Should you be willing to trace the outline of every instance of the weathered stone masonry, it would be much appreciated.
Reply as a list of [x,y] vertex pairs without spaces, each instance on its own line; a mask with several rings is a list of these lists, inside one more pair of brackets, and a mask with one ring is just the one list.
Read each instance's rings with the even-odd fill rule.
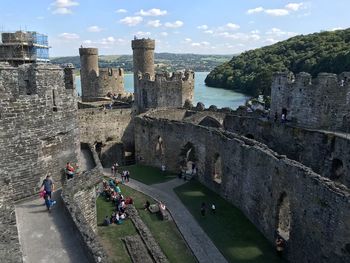
[[295,76],[291,73],[275,73],[271,89],[271,118],[274,118],[276,111],[279,118],[284,110],[287,114],[287,119],[301,126],[309,128],[332,130],[350,132],[350,72],[345,72],[339,75],[327,73],[321,73],[313,80],[310,74],[302,72]]
[[[281,224],[287,233],[287,257],[292,262],[346,262],[350,260],[349,242],[350,238],[350,190],[344,186],[339,187],[329,180],[320,176],[301,164],[291,160],[272,151],[262,144],[235,134],[182,122],[150,118],[145,116],[135,118],[135,144],[137,157],[140,157],[141,162],[150,165],[157,165],[158,155],[154,149],[159,135],[163,139],[165,164],[171,170],[177,171],[180,151],[187,142],[191,142],[194,146],[197,154],[199,173],[198,180],[241,209],[245,215],[249,218],[270,241],[274,243],[275,233]],[[214,157],[217,153],[222,159],[222,184],[213,181]]]
[[[224,128],[229,131],[237,133],[247,137],[250,137],[267,145],[272,149],[280,154],[284,154],[289,158],[298,161],[311,168],[317,173],[332,180],[339,182],[350,188],[350,135],[341,134],[323,131],[311,130],[305,129],[287,124],[281,124],[279,121],[275,123],[264,120],[260,120],[256,118],[244,117],[229,114],[225,116],[224,124]],[[335,165],[339,161],[342,165],[340,173],[336,175]]]
[[62,196],[66,210],[73,222],[75,227],[75,230],[80,239],[82,245],[85,249],[90,262],[109,262],[105,251],[97,235],[97,223],[96,200],[96,185],[101,182],[103,175],[101,172],[101,166],[99,165],[90,171],[82,174],[67,182],[63,189]]
[[77,162],[77,158],[79,150],[79,134],[77,118],[77,104],[75,92],[72,85],[65,86],[64,70],[58,66],[34,64],[24,65],[16,68],[3,64],[0,67],[0,160],[0,171],[2,178],[6,178],[9,189],[5,194],[15,200],[32,195],[38,191],[42,181],[47,175],[51,175],[59,187],[61,181],[62,169],[67,161]]

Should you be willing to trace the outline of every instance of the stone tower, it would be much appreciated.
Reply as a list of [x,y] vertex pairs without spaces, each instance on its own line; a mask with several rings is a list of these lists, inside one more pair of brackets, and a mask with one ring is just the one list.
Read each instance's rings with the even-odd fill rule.
[[155,40],[149,39],[132,39],[133,59],[134,82],[134,86],[135,102],[136,106],[139,107],[141,98],[140,92],[138,84],[139,73],[143,74],[148,73],[152,80],[154,76],[154,58]]
[[95,89],[95,80],[98,75],[99,70],[98,63],[98,49],[96,48],[79,48],[80,59],[81,63],[81,71],[80,69],[81,76],[82,98],[82,99],[90,97],[95,97],[95,94],[93,94]]

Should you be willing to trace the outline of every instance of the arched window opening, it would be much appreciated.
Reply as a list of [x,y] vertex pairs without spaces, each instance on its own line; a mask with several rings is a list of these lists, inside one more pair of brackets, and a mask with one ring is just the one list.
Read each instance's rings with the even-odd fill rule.
[[160,156],[164,155],[164,145],[162,137],[158,136],[156,144],[156,155]]
[[182,147],[180,154],[180,168],[183,174],[193,175],[197,174],[197,158],[195,148],[193,144],[189,142],[187,143],[186,143],[184,147]]
[[333,159],[332,163],[331,178],[333,180],[337,180],[341,178],[344,174],[344,169],[343,162],[339,159]]
[[290,204],[289,199],[286,193],[282,193],[278,201],[277,208],[277,221],[276,219],[277,233],[286,241],[290,240],[289,239],[290,233],[291,217]]
[[221,184],[222,180],[222,163],[220,155],[217,152],[214,156],[213,173],[213,181],[214,181],[219,184]]

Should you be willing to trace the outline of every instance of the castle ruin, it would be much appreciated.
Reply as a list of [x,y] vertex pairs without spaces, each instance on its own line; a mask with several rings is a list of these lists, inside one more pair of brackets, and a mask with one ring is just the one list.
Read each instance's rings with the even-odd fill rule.
[[81,82],[82,92],[81,96],[83,101],[94,101],[105,98],[107,94],[116,95],[124,93],[124,71],[120,68],[116,69],[112,68],[99,68],[98,61],[98,48],[80,48],[79,50],[81,65]]
[[[329,262],[342,263],[350,261],[350,179],[349,95],[348,72],[340,75],[322,74],[314,81],[308,74],[302,73],[295,77],[286,73],[276,75],[273,81],[271,111],[269,119],[242,109],[235,111],[228,109],[206,108],[200,102],[195,108],[185,101],[193,101],[194,74],[190,70],[183,73],[154,73],[154,39],[137,39],[132,41],[134,59],[135,101],[116,100],[108,111],[104,106],[110,102],[101,100],[109,93],[123,93],[122,70],[98,69],[98,49],[84,48],[79,49],[82,63],[81,76],[84,101],[78,105],[74,87],[73,68],[63,68],[49,64],[30,64],[14,67],[5,63],[0,64],[0,154],[3,160],[0,164],[1,179],[0,184],[0,232],[6,233],[0,243],[0,251],[6,262],[21,262],[21,251],[19,243],[13,202],[37,193],[43,178],[50,173],[59,185],[63,175],[62,169],[67,161],[79,161],[80,143],[88,144],[97,166],[63,188],[63,197],[67,212],[72,218],[78,234],[85,244],[92,261],[106,261],[96,237],[96,193],[93,187],[101,178],[101,162],[107,168],[113,163],[127,164],[131,156],[132,162],[159,167],[164,163],[170,171],[179,172],[179,165],[184,162],[183,149],[190,150],[197,155],[184,161],[194,163],[199,170],[194,178],[240,209],[270,242],[274,244],[276,232],[286,240],[285,257],[291,262]],[[288,123],[274,122],[274,113],[287,115]]]
[[335,74],[321,73],[313,80],[310,74],[302,72],[295,76],[291,73],[276,73],[274,76],[271,91],[271,110],[270,112],[272,119],[277,112],[278,117],[284,112],[288,120],[298,125],[308,128],[341,131],[350,133],[350,73],[343,73],[338,76]]
[[151,108],[174,107],[182,107],[186,101],[192,102],[194,97],[194,72],[187,70],[183,73],[181,72],[175,72],[171,74],[166,72],[162,73],[154,73],[154,57],[155,41],[150,39],[134,39],[132,42],[133,55],[134,71],[134,86],[135,102],[138,112],[144,112]]

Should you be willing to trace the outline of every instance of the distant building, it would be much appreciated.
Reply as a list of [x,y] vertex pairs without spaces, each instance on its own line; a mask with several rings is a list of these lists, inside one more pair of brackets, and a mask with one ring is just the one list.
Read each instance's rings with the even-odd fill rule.
[[38,33],[33,31],[17,31],[15,32],[5,32],[1,34],[0,51],[0,61],[6,61],[15,66],[26,63],[41,62],[49,62],[49,55],[48,36],[43,34]]

